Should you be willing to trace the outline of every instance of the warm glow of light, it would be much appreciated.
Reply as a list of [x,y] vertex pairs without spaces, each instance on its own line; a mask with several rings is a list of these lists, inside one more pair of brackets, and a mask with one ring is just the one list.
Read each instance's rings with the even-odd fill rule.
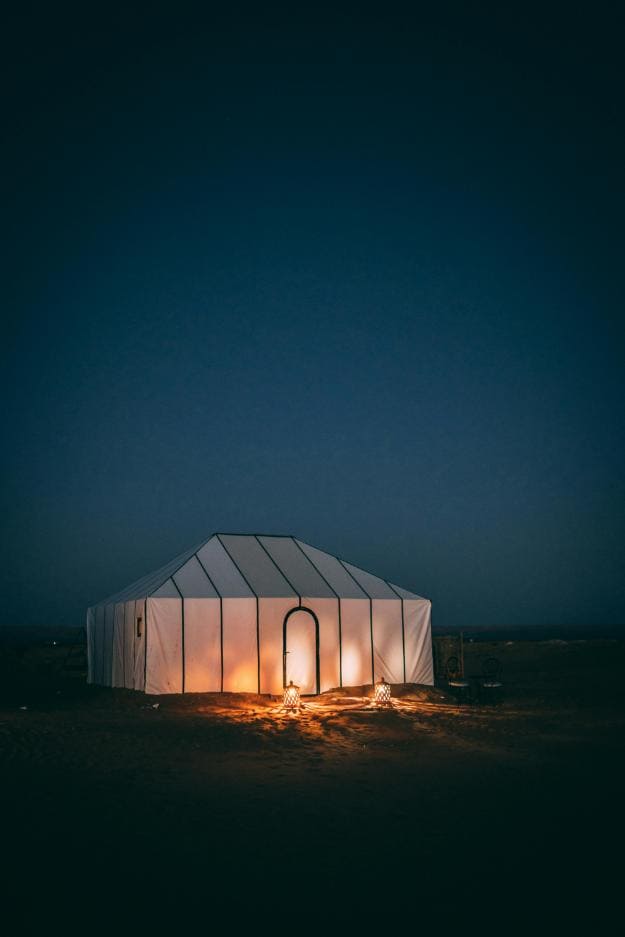
[[[360,649],[352,643],[345,642],[343,646],[342,659],[342,664],[343,686],[354,686],[359,685],[365,682],[363,678],[361,656]],[[371,674],[371,670],[369,670],[369,675]]]
[[313,694],[317,692],[316,681],[316,650],[315,621],[311,614],[304,610],[298,610],[289,616],[287,624],[287,680],[295,682],[300,688],[301,694]]
[[250,663],[240,663],[224,674],[224,688],[231,692],[245,692],[256,693],[258,690],[258,678],[256,665],[255,661]]
[[299,707],[300,701],[299,686],[294,685],[292,680],[286,688],[285,686],[283,701],[284,707],[288,709],[294,709]]
[[375,684],[374,691],[374,701],[376,705],[383,706],[390,705],[391,695],[391,685],[382,678]]

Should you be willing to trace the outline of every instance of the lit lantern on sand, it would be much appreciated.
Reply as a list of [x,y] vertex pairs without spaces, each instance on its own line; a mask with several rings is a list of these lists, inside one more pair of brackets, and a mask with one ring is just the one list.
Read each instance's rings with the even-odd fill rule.
[[292,679],[288,686],[284,688],[283,704],[286,709],[293,710],[299,707],[300,701],[299,687],[293,684]]
[[391,685],[382,678],[374,685],[374,701],[376,706],[391,706]]

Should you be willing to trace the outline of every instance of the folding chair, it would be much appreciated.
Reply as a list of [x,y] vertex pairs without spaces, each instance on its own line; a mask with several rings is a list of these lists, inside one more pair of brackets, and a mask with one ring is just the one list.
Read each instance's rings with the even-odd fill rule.
[[501,680],[502,667],[498,659],[494,657],[490,657],[484,660],[482,667],[483,676],[480,681],[479,690],[480,701],[484,703],[489,703],[496,704],[502,701],[503,693],[503,684]]
[[458,657],[452,656],[447,659],[446,670],[447,683],[450,689],[459,702],[468,702],[470,699],[470,682],[464,678]]

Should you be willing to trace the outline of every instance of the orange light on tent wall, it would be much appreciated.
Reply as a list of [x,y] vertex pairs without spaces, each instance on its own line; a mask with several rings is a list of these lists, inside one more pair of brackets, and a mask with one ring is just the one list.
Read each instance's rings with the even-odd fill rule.
[[292,679],[288,686],[284,688],[283,704],[286,709],[295,709],[299,707],[300,701],[299,687],[293,684]]
[[386,706],[390,705],[391,697],[391,685],[382,678],[374,685],[374,701],[377,706]]

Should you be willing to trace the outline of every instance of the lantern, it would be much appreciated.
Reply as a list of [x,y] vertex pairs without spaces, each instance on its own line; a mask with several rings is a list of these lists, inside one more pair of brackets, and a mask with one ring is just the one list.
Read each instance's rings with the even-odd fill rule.
[[382,678],[374,685],[374,699],[375,705],[380,707],[385,706],[391,706],[391,685]]
[[292,679],[288,686],[284,688],[283,704],[286,709],[293,710],[299,707],[300,701],[299,687],[293,684]]

